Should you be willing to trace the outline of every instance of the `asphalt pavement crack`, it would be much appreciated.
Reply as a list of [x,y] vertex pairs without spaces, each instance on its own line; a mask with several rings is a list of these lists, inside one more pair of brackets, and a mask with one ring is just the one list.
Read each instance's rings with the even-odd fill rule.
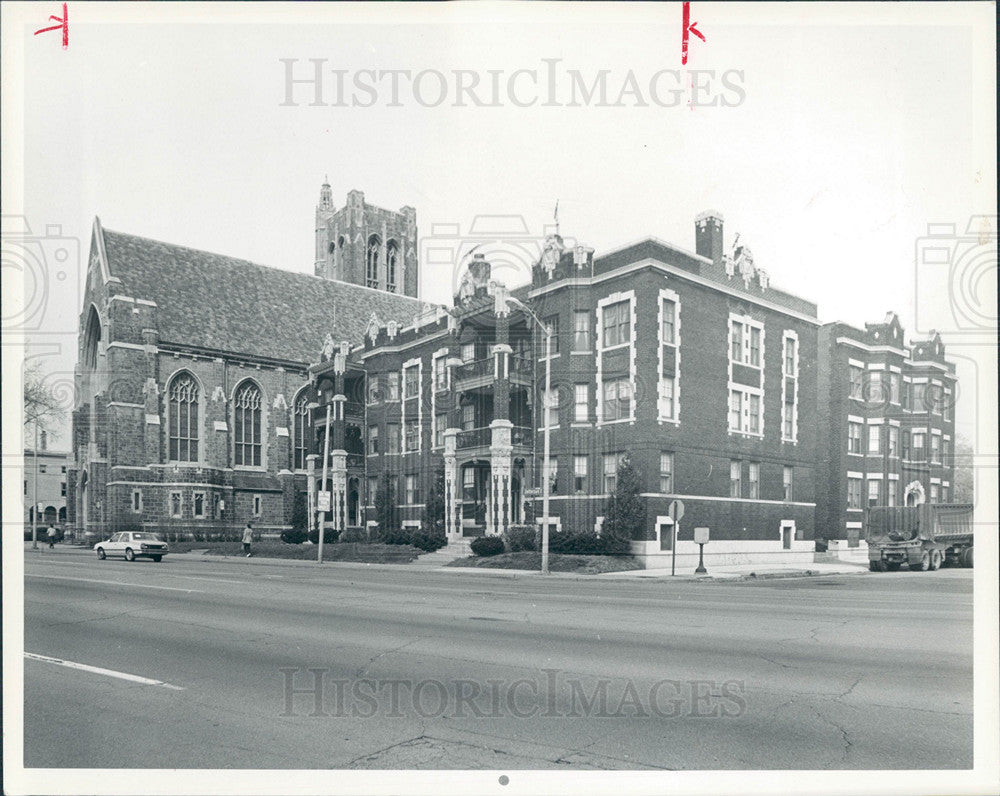
[[359,678],[363,676],[375,661],[385,656],[404,649],[426,638],[422,636],[405,643],[378,653],[372,657],[360,668],[355,673],[355,677]]

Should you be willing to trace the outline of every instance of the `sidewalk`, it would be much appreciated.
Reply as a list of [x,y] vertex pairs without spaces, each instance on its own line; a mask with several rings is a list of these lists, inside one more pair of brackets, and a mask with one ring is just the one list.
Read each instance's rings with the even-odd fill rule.
[[[558,579],[621,580],[664,579],[678,581],[716,580],[730,581],[868,573],[868,564],[841,561],[829,563],[749,564],[709,568],[706,574],[695,574],[689,569],[680,569],[672,576],[669,568],[632,570],[599,574],[551,573],[545,577]],[[439,573],[462,574],[481,574],[498,578],[515,579],[543,576],[539,570],[494,569],[479,567],[449,567],[421,561],[424,555],[409,564],[350,562],[323,562],[323,567],[350,569],[406,570]],[[205,555],[196,551],[169,554],[165,560],[176,560],[249,566],[277,566],[317,568],[317,561],[279,558]],[[50,555],[93,556],[93,551],[88,547],[59,544],[52,550],[40,543],[38,551],[31,551],[31,542],[25,542],[25,553]]]

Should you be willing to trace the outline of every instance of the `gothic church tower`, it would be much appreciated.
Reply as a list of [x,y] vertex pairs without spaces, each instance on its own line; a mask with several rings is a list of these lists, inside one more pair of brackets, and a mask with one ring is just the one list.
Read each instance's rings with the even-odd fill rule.
[[396,212],[365,203],[363,191],[349,191],[345,206],[339,209],[335,207],[329,182],[324,180],[316,210],[315,236],[316,244],[314,275],[328,279],[342,281],[383,291],[418,298],[419,268],[417,253],[416,210],[407,205]]

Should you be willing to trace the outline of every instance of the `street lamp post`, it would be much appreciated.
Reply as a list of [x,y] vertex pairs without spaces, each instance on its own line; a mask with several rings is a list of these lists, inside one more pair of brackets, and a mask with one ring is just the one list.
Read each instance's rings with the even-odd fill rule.
[[32,515],[32,549],[38,549],[37,538],[38,489],[38,448],[39,438],[37,417],[34,423],[34,434],[33,467],[34,472],[33,477],[33,505],[31,513]]
[[541,321],[535,313],[522,302],[510,295],[502,285],[496,285],[495,289],[502,292],[500,299],[504,302],[516,305],[541,329],[545,336],[545,388],[542,401],[544,414],[543,427],[543,471],[542,495],[543,501],[542,548],[541,570],[543,574],[549,574],[549,526],[550,492],[549,464],[550,454],[550,424],[549,407],[551,388],[551,344],[553,332],[552,326]]

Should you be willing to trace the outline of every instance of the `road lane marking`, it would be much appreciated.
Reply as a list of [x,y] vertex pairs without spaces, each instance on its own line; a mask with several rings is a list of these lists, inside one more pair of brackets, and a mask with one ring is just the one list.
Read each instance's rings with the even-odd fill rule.
[[40,578],[83,582],[122,586],[140,588],[145,588],[176,591],[188,593],[199,593],[197,590],[185,589],[147,584],[137,584],[133,583],[82,578],[53,575],[47,575],[31,573],[25,573],[25,578]]
[[51,657],[32,653],[25,651],[24,657],[30,659],[59,665],[71,668],[143,684],[160,686],[172,690],[186,690],[183,687],[157,680],[136,675]]

